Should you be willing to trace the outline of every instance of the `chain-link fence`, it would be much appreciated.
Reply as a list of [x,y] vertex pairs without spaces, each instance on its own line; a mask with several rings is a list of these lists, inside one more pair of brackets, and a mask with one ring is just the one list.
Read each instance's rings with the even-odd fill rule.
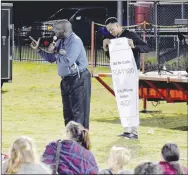
[[[159,54],[159,60],[158,62],[162,65],[166,65],[166,67],[170,67],[167,69],[172,70],[185,70],[188,65],[188,56],[187,54],[188,50],[188,46],[184,40],[181,36],[186,37],[188,30],[188,26],[184,26],[180,28],[158,28],[159,48],[158,50]],[[184,3],[178,4],[179,3],[175,3],[173,4],[157,4],[157,25],[168,26],[176,25],[175,23],[175,19],[185,19],[188,14],[188,4]],[[165,33],[166,31],[167,36],[163,37],[163,33]],[[173,35],[170,34],[172,33]]]
[[[14,39],[15,37],[15,44],[14,61],[27,61],[36,62],[47,63],[44,58],[41,58],[39,54],[37,54],[35,50],[33,50],[30,46],[31,40],[30,40],[26,31],[16,31],[15,34]],[[94,53],[95,57],[94,62],[95,66],[109,66],[109,60],[105,54],[102,48],[102,45],[103,37],[100,33],[100,30],[97,29],[95,32],[95,37],[94,35],[95,41],[95,49]],[[91,60],[91,46],[89,45],[84,45],[89,64],[93,64]],[[46,50],[48,46],[46,46],[43,44],[41,44],[46,42],[50,43],[53,41],[51,40],[46,39],[46,40],[41,42],[40,47],[45,50]]]
[[[26,35],[28,34],[23,34],[25,33],[21,31],[17,31],[16,33],[15,31],[15,37],[14,35],[15,40],[14,59],[14,61],[23,61],[34,62],[47,63],[47,61],[43,58],[41,58],[39,54],[37,54],[35,50],[30,47],[31,40]],[[91,64],[91,47],[89,46],[85,46],[85,48],[89,63]],[[40,45],[40,46],[43,50],[47,50],[48,47],[44,45]],[[46,41],[48,41],[47,39]],[[51,42],[50,40],[49,42]]]
[[[185,70],[188,66],[188,42],[186,42],[186,37],[188,37],[188,25],[184,24],[183,25],[175,23],[175,19],[188,19],[188,3],[176,3],[160,2],[162,3],[157,2],[133,3],[129,2],[128,7],[128,22],[129,26],[137,24],[139,25],[134,28],[135,32],[140,33],[140,35],[149,45],[151,49],[151,52],[143,55],[145,62],[145,67],[144,67],[146,71],[164,68],[168,70]],[[146,23],[146,26],[140,24],[142,23]]]
[[[128,28],[134,31],[146,42],[147,42],[150,48],[150,52],[141,55],[141,60],[145,59],[142,67],[145,71],[156,70],[160,68],[165,68],[168,70],[185,70],[188,66],[188,25],[181,25],[175,24],[175,19],[188,19],[188,3],[160,3],[156,2],[134,3],[129,2],[127,8],[128,15],[127,20]],[[41,58],[31,49],[29,45],[31,41],[25,40],[24,36],[27,34],[23,32],[15,33],[15,60],[24,61],[32,61],[47,62]],[[101,26],[95,28],[96,30],[94,33],[95,42],[94,65],[97,66],[109,66],[109,60],[105,54],[102,48],[102,41],[104,38],[105,28],[103,24],[99,24],[95,23],[96,26]],[[90,45],[85,47],[89,62],[91,65],[91,49]]]

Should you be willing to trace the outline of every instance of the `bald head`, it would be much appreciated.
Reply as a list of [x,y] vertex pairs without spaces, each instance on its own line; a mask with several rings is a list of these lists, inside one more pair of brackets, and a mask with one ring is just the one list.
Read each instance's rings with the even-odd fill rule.
[[65,38],[69,36],[72,31],[72,25],[68,20],[64,19],[63,20],[57,21],[54,26],[54,31],[57,37],[60,38]]

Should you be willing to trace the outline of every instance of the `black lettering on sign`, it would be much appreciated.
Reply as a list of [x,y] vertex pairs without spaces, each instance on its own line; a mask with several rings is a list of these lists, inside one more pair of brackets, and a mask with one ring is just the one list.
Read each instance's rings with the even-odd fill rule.
[[[134,73],[134,69],[132,68],[129,68],[125,69],[116,69],[111,71],[116,75],[120,75],[133,74]],[[120,62],[116,63],[119,64],[119,63]],[[115,63],[114,62],[114,64],[115,64]]]
[[126,64],[131,63],[131,62],[127,60],[128,61],[122,61],[122,64]]
[[133,89],[123,89],[123,92],[128,92],[133,91]]
[[130,106],[131,104],[131,100],[124,100],[120,102],[120,105],[125,106]]
[[120,98],[127,98],[129,96],[127,95],[120,95]]
[[[118,93],[131,92],[134,90],[132,89],[118,89],[117,91]],[[126,96],[127,98],[127,95]]]
[[122,90],[117,90],[118,93],[122,93]]

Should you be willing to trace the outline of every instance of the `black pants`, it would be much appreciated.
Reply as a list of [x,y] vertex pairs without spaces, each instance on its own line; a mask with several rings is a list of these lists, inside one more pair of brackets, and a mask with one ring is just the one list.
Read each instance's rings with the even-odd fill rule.
[[60,85],[61,89],[62,100],[63,106],[63,110],[65,125],[66,126],[68,122],[72,120],[81,124],[86,128],[89,129],[89,120],[90,108],[91,88],[91,75],[87,68],[86,70],[80,73],[80,79],[78,75],[78,74],[74,76],[70,76],[63,79],[62,80]]

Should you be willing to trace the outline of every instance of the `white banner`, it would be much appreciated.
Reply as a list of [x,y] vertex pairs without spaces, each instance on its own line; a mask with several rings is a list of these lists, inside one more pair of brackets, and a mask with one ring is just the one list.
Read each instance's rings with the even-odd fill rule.
[[138,72],[136,64],[131,47],[129,46],[127,38],[119,38],[117,39],[111,39],[110,42],[109,46],[110,58],[110,64],[112,73],[112,77],[114,90],[116,96],[116,100],[119,113],[121,122],[123,127],[131,127],[138,126],[139,124],[139,93],[138,95],[139,89],[138,85],[139,77]]

